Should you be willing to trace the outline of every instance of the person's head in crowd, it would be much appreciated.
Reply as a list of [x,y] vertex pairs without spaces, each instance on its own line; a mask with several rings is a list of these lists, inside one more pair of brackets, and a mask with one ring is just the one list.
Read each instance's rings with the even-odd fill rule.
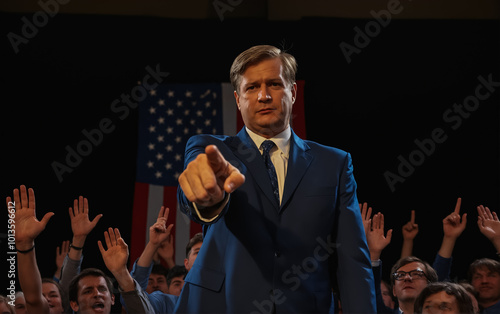
[[15,307],[9,304],[10,299],[3,295],[0,295],[0,313],[3,314],[16,314],[15,309]]
[[430,283],[424,288],[415,301],[414,308],[414,314],[475,314],[472,299],[468,292],[460,284],[449,282],[433,282],[435,283]]
[[64,313],[68,309],[67,304],[65,293],[61,287],[57,282],[52,279],[48,278],[42,278],[42,294],[48,302],[50,313]]
[[101,313],[110,313],[115,299],[113,292],[114,287],[110,278],[101,270],[94,268],[88,268],[81,271],[79,275],[75,276],[72,280],[69,287],[69,299],[71,307],[75,312],[82,313],[93,313],[97,311]]
[[25,297],[24,298],[24,293],[21,291],[17,291],[15,294],[15,310],[16,314],[23,314],[27,313]]
[[154,291],[160,291],[164,293],[167,293],[168,289],[167,282],[167,277],[168,271],[163,265],[159,264],[154,264],[151,271],[148,281],[148,284],[146,290],[147,293],[151,293]]
[[412,305],[415,300],[420,293],[429,283],[438,281],[438,277],[436,271],[426,262],[414,256],[409,256],[400,259],[395,263],[391,270],[391,281],[393,289],[393,294],[397,299],[400,307],[404,304],[408,306]]
[[476,289],[468,282],[464,281],[460,281],[459,283],[469,294],[472,300],[473,305],[475,314],[476,313],[479,313],[479,305],[477,300],[479,295]]
[[487,308],[500,302],[500,262],[487,258],[481,258],[471,263],[469,267],[468,274],[469,281],[473,287],[477,290],[478,294],[477,300],[480,306],[484,308]]
[[184,279],[188,271],[187,271],[185,267],[180,265],[175,266],[169,270],[167,277],[168,294],[179,296],[181,292],[184,285]]
[[184,266],[188,272],[191,269],[195,261],[203,242],[203,237],[202,233],[197,233],[191,238],[186,247],[186,257],[184,260]]
[[381,292],[383,301],[385,305],[386,306],[392,309],[396,308],[395,307],[395,299],[392,292],[390,284],[384,280],[382,280],[381,283]]

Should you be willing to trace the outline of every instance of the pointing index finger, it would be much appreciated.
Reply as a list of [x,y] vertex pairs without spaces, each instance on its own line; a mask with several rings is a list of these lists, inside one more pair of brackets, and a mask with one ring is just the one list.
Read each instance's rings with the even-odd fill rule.
[[461,200],[460,196],[457,200],[454,212],[455,214],[459,214],[460,212],[461,204]]

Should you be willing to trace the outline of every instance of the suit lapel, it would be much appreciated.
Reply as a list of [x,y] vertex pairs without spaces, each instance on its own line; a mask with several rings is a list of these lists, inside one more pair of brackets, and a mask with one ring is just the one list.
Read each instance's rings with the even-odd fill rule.
[[314,157],[306,152],[310,149],[308,145],[292,131],[290,145],[290,149],[287,173],[285,181],[284,191],[282,200],[281,204],[280,213],[286,206],[303,177],[311,163]]
[[251,174],[262,192],[274,205],[278,212],[279,205],[272,191],[273,191],[269,177],[267,173],[263,158],[258,149],[245,130],[245,127],[238,133],[237,137],[232,137],[232,141],[228,144],[233,152],[245,165],[248,169],[248,171],[245,175]]

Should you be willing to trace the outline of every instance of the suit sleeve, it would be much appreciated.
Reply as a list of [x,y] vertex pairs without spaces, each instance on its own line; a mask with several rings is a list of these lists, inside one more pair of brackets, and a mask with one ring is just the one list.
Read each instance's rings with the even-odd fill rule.
[[356,193],[357,186],[353,174],[353,168],[350,154],[347,154],[339,185],[339,211],[336,234],[337,254],[337,274],[340,297],[342,304],[343,311],[346,313],[376,313],[376,303],[374,279],[367,243]]

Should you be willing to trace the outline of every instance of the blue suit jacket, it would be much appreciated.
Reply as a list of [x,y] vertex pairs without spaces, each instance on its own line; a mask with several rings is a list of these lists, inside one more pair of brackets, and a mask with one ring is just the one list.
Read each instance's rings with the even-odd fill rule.
[[[376,313],[373,275],[358,203],[350,155],[344,151],[301,139],[292,131],[288,166],[281,207],[274,197],[264,162],[256,146],[243,128],[236,137],[201,135],[192,137],[186,145],[185,166],[211,144],[216,145],[226,159],[246,176],[246,182],[231,194],[229,202],[217,219],[204,226],[204,241],[195,263],[185,279],[185,285],[176,307],[176,313],[259,313],[268,312],[275,307],[275,312],[326,313],[331,309],[332,292],[337,282],[344,313]],[[194,220],[202,224],[179,187],[178,200],[181,210]]]

